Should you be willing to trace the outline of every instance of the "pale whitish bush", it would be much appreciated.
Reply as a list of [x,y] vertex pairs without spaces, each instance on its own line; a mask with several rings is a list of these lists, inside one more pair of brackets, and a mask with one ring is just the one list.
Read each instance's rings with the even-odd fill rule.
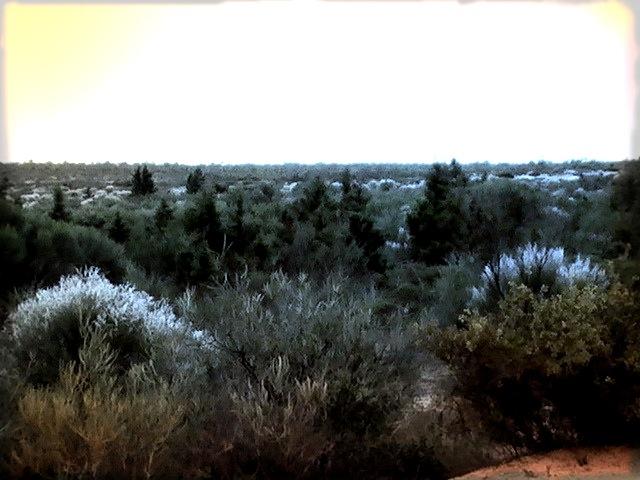
[[[57,344],[67,341],[65,337],[70,331],[77,332],[83,337],[87,326],[113,332],[126,332],[150,348],[149,355],[162,360],[164,366],[175,372],[197,368],[193,363],[197,350],[211,350],[211,341],[206,333],[193,329],[187,321],[176,316],[169,305],[163,300],[158,300],[128,284],[115,285],[105,278],[98,269],[92,267],[72,275],[62,277],[57,285],[37,291],[34,296],[22,302],[9,317],[10,332],[15,351],[27,355],[33,363],[43,362],[44,358],[38,358],[41,352],[55,350]],[[61,346],[59,361],[70,360],[63,355]],[[72,360],[75,352],[71,352]]]
[[523,247],[519,247],[513,255],[505,253],[501,254],[497,262],[485,266],[481,278],[482,282],[481,286],[472,288],[472,303],[479,304],[488,301],[492,298],[503,298],[507,293],[510,284],[523,284],[538,292],[545,287],[547,292],[555,293],[572,286],[580,286],[590,284],[605,288],[609,282],[606,271],[601,267],[593,263],[590,258],[578,255],[572,259],[567,255],[562,247],[547,248],[532,244],[528,244]]

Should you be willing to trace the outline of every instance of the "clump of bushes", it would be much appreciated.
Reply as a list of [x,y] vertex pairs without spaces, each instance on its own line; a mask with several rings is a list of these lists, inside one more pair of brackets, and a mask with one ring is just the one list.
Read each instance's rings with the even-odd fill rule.
[[78,360],[78,355],[90,332],[96,329],[105,333],[108,342],[115,352],[115,365],[119,371],[126,372],[134,365],[153,361],[158,372],[167,375],[177,374],[180,369],[198,369],[193,352],[206,345],[206,335],[202,332],[194,330],[185,322],[174,314],[169,305],[162,301],[157,301],[144,292],[138,291],[128,284],[115,285],[110,282],[94,267],[77,274],[63,277],[56,286],[37,291],[34,296],[23,301],[9,317],[8,326],[18,367],[29,383],[37,385],[49,385],[56,382],[60,366]]
[[15,304],[13,299],[20,290],[50,285],[58,281],[61,276],[73,273],[76,269],[91,265],[100,268],[110,280],[118,282],[123,279],[127,267],[123,248],[96,229],[52,220],[45,216],[38,217],[32,214],[27,214],[5,200],[0,199],[0,263],[3,267],[3,273],[0,277],[0,326],[8,313]]
[[109,345],[111,339],[102,331],[95,329],[79,351],[79,359],[61,367],[58,382],[47,387],[28,386],[21,393],[17,401],[17,413],[13,428],[10,470],[14,476],[54,476],[63,475],[75,478],[149,478],[153,476],[178,475],[177,446],[172,441],[181,427],[185,413],[185,408],[167,383],[156,376],[150,367],[140,365],[130,368],[123,378],[117,365],[119,356]]
[[[411,381],[418,372],[412,352],[410,335],[392,326],[385,325],[372,315],[374,294],[363,295],[349,294],[343,278],[333,277],[318,285],[304,275],[293,278],[276,272],[255,292],[245,277],[221,286],[213,298],[201,304],[193,319],[212,333],[220,352],[223,370],[242,384],[249,380],[255,383],[269,371],[274,358],[286,356],[291,382],[323,378],[328,382],[330,401],[353,399],[349,411],[343,410],[338,418],[331,419],[337,428],[362,434],[380,429],[388,416],[410,390]],[[337,414],[337,403],[332,410]]]
[[485,315],[469,311],[460,317],[459,326],[432,332],[428,341],[430,348],[454,370],[462,393],[478,406],[494,431],[515,444],[548,448],[578,442],[598,442],[630,440],[640,421],[638,406],[640,373],[637,320],[640,316],[639,295],[616,283],[608,290],[591,285],[569,287],[561,293],[550,296],[540,295],[526,286],[514,286],[499,303],[496,311]]
[[233,412],[238,428],[235,439],[235,446],[243,455],[243,463],[255,463],[255,470],[262,476],[269,478],[279,478],[292,476],[303,478],[312,476],[322,469],[321,462],[333,451],[334,443],[327,425],[328,386],[323,378],[299,380],[291,377],[290,366],[287,357],[277,357],[257,384],[251,384],[244,392],[233,394]]
[[413,397],[419,366],[410,333],[396,325],[386,324],[372,314],[375,295],[350,293],[344,278],[334,277],[319,284],[302,275],[292,278],[277,272],[262,286],[254,289],[248,279],[240,277],[219,287],[212,298],[194,306],[192,320],[211,332],[220,353],[219,375],[233,394],[236,420],[243,433],[235,440],[244,453],[257,448],[254,459],[244,461],[253,466],[252,472],[269,477],[316,476],[325,471],[335,475],[357,471],[367,478],[374,475],[368,468],[383,440],[389,438],[395,422]]
[[543,292],[548,295],[560,292],[572,286],[594,285],[600,287],[606,287],[608,283],[608,277],[606,271],[586,257],[577,256],[570,258],[562,247],[547,248],[532,244],[528,244],[522,247],[517,248],[513,254],[504,253],[500,255],[497,261],[488,263],[484,268],[481,277],[481,286],[472,288],[472,299],[475,304],[490,307],[506,297],[512,285],[525,285],[537,294]]

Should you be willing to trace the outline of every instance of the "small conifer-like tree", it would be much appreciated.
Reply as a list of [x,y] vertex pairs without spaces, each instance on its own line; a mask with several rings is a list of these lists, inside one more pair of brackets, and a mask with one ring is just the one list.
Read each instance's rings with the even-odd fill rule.
[[629,249],[628,253],[635,255],[640,254],[640,159],[632,161],[626,162],[623,166],[620,173],[616,178],[614,183],[612,203],[614,208],[618,211],[621,219],[617,222],[615,235],[617,240]]
[[220,218],[215,201],[214,197],[210,194],[203,193],[194,206],[188,209],[185,213],[185,227],[188,232],[197,236],[206,242],[207,246],[212,250],[220,252],[222,250],[224,242],[224,233],[221,225]]
[[362,214],[354,214],[349,217],[349,239],[354,242],[362,249],[367,262],[367,266],[368,270],[379,273],[383,273],[386,268],[386,263],[382,255],[382,250],[385,244],[384,238],[382,234],[374,225],[373,221],[368,217]]
[[173,211],[167,202],[164,198],[162,198],[160,204],[155,212],[154,219],[156,227],[163,232],[169,223],[173,218]]
[[342,192],[343,197],[349,194],[353,182],[350,170],[348,168],[342,171],[340,182],[341,182],[341,186]]
[[229,234],[229,239],[232,243],[232,249],[239,254],[242,254],[246,252],[252,240],[252,233],[245,220],[244,196],[240,194],[235,197],[235,205],[230,217]]
[[11,184],[7,176],[4,176],[0,182],[0,199],[4,199],[11,185]]
[[134,172],[132,176],[132,195],[143,195],[143,188],[141,168],[138,166]]
[[152,177],[152,173],[148,169],[146,165],[141,168],[138,166],[135,171],[132,177],[132,195],[145,195],[150,194],[156,191],[155,185]]
[[413,258],[431,265],[443,263],[448,255],[460,247],[464,239],[464,222],[460,202],[455,191],[456,187],[466,184],[465,177],[458,164],[452,161],[451,166],[434,165],[427,178],[425,195],[412,210],[407,218],[407,224],[411,239],[412,254]]
[[153,178],[152,179],[152,174],[148,169],[146,165],[144,165],[142,171],[141,175],[143,190],[144,194],[150,194],[155,192],[156,190]]
[[64,194],[60,186],[56,186],[53,192],[53,207],[50,213],[50,217],[54,220],[59,221],[67,221],[69,217],[68,216],[68,212],[66,211]]
[[201,168],[196,168],[193,172],[188,174],[186,185],[187,193],[192,194],[199,192],[203,188],[205,181],[205,177],[203,172]]
[[124,243],[128,240],[130,232],[129,227],[125,223],[122,218],[119,211],[117,211],[113,221],[109,229],[109,235],[111,239],[118,243]]

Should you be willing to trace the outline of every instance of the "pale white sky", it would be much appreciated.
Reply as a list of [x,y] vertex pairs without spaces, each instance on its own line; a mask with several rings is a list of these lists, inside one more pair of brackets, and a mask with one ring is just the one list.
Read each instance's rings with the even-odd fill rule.
[[258,2],[227,2],[215,5],[113,6],[9,6],[7,12],[7,86],[10,154],[11,161],[128,161],[197,163],[372,162],[494,161],[568,160],[578,158],[617,160],[630,156],[633,115],[633,20],[629,11],[614,1],[583,5],[519,3],[393,2],[294,0],[265,0]]

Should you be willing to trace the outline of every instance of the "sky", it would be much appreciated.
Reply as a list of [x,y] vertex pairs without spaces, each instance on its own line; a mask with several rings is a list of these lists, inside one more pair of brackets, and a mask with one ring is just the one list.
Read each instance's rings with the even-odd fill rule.
[[79,5],[7,4],[5,18],[7,128],[10,161],[234,163],[329,163],[462,161],[518,162],[581,159],[619,160],[633,156],[631,140],[634,123],[634,19],[631,11],[616,0],[577,4],[520,2],[382,1],[266,0],[191,5],[107,4]]

